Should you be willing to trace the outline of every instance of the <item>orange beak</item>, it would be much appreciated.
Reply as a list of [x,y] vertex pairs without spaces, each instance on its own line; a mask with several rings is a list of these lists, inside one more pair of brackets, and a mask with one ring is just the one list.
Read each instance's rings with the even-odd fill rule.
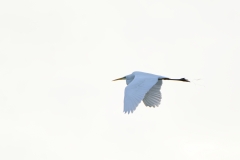
[[127,78],[125,77],[121,77],[123,78],[119,78],[112,81],[122,80],[125,80]]

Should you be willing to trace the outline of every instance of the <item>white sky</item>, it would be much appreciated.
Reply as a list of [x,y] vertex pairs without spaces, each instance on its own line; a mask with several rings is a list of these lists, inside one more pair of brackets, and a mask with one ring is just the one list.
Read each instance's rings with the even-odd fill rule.
[[[240,91],[239,80],[240,24],[239,1],[207,0],[198,1],[182,0],[167,0],[159,1],[155,0],[141,1],[133,0],[111,1],[55,0],[27,1],[8,0],[0,2],[0,159],[5,160],[76,160],[92,160],[96,159],[105,160],[158,160],[162,159],[169,160],[236,160],[240,159],[240,106],[239,97]],[[175,78],[202,79],[196,83],[164,82],[161,90],[163,97],[160,107],[154,109],[145,107],[141,102],[134,114],[128,115],[123,113],[123,93],[126,85],[124,81],[111,82],[111,80],[127,75],[137,70]]]

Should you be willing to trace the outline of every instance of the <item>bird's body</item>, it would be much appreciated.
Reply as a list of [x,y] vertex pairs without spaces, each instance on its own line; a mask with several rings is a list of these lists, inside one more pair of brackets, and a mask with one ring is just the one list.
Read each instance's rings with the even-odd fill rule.
[[161,99],[161,94],[160,89],[162,84],[162,80],[174,80],[178,81],[189,82],[188,80],[184,78],[178,79],[171,79],[167,77],[162,76],[143,72],[136,71],[131,74],[121,78],[113,80],[113,81],[120,80],[126,80],[127,87],[125,88],[124,105],[124,111],[125,113],[129,113],[134,111],[142,100],[146,107],[147,106],[152,107],[156,107],[160,105]]

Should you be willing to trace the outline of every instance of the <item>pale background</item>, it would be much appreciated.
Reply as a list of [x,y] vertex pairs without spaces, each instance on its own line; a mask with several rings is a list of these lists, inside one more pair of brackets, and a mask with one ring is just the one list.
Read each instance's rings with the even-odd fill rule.
[[[194,1],[186,0],[142,0],[102,1],[84,0],[43,0],[39,1],[17,0],[1,0],[0,5],[0,160],[92,160],[96,159],[105,160],[161,160],[240,160],[240,104],[239,99],[240,89],[239,84],[240,20],[239,2],[235,0]],[[164,82],[162,89],[163,98],[160,107],[154,109],[145,107],[141,102],[134,114],[128,115],[123,113],[123,97],[125,81],[112,82],[111,80],[127,75],[137,70],[153,73],[174,78],[188,78],[195,83],[169,82]]]

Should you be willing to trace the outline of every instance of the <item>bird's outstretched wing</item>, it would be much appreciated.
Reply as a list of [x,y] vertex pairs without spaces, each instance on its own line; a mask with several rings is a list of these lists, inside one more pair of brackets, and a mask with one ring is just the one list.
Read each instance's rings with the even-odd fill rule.
[[143,99],[148,91],[158,82],[158,77],[154,75],[140,74],[142,75],[136,74],[133,80],[125,89],[124,106],[124,112],[127,113],[133,112],[139,104]]
[[153,107],[157,106],[156,107],[160,105],[161,99],[161,94],[160,89],[162,84],[162,80],[159,80],[146,94],[143,100],[143,104],[144,102],[145,106]]

